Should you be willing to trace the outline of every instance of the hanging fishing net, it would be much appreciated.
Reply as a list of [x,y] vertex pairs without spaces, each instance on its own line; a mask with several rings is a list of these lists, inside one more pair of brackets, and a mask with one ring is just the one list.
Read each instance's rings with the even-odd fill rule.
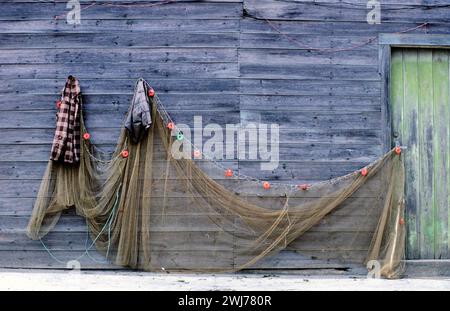
[[[256,180],[241,179],[237,173],[224,180],[214,180],[200,168],[210,160],[174,159],[170,149],[176,137],[170,117],[156,95],[150,96],[151,124],[136,144],[131,140],[129,131],[123,127],[114,153],[108,157],[103,156],[88,139],[82,139],[79,165],[69,165],[49,160],[38,194],[28,228],[28,236],[33,239],[40,239],[52,230],[64,210],[74,208],[77,214],[85,217],[94,246],[115,264],[152,271],[169,270],[184,271],[225,272],[257,267],[260,260],[275,254],[299,241],[307,241],[315,229],[331,226],[343,234],[333,242],[339,249],[334,259],[346,262],[363,264],[371,260],[377,260],[380,266],[381,275],[388,278],[398,277],[404,269],[404,173],[402,156],[398,149],[393,149],[364,169],[338,178],[301,187],[290,187],[274,183],[267,190]],[[181,221],[184,227],[192,225],[190,232],[176,232]],[[316,252],[314,258],[333,258],[333,254]],[[196,231],[198,223],[209,229],[207,233]],[[81,115],[81,135],[87,132]],[[360,256],[354,256],[355,244],[359,245]],[[347,224],[356,214],[358,222]],[[219,174],[224,174],[217,168]]]

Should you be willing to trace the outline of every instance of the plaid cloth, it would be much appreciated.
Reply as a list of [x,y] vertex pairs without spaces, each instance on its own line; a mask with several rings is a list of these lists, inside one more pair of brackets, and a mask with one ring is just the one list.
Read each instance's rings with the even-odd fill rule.
[[56,115],[56,130],[54,136],[50,160],[73,164],[80,161],[80,146],[81,134],[80,125],[81,97],[80,88],[78,80],[74,76],[69,76],[67,80],[61,96],[61,103],[58,111]]

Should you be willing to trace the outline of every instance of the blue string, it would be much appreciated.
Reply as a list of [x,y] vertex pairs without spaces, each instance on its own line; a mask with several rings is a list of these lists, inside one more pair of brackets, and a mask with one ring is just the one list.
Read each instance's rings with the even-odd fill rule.
[[[92,242],[88,248],[87,244],[89,236],[88,227],[86,223],[86,232],[85,251],[79,256],[72,260],[79,260],[86,255],[92,260],[98,263],[108,263],[107,261],[103,262],[99,261],[95,259],[89,254],[89,250],[94,246],[96,242],[103,233],[103,232],[108,226],[108,245],[106,255],[107,259],[109,254],[111,243],[111,229],[112,223],[115,218],[120,195],[121,188],[122,184],[120,184],[118,190],[116,194],[116,199],[113,208],[104,225],[99,233]],[[41,238],[39,240],[44,248],[47,252],[53,259],[59,263],[64,264],[67,262],[60,259],[55,256],[52,251],[47,246]]]

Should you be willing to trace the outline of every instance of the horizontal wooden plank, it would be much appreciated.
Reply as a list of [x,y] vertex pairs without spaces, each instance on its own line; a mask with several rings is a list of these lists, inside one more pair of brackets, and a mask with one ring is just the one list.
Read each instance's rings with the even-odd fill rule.
[[[313,20],[332,21],[366,21],[368,11],[367,6],[367,2],[363,3],[348,2],[324,1],[315,2],[305,1],[288,1],[276,2],[269,0],[246,0],[245,7],[249,16],[253,17],[262,18],[288,20],[304,20],[309,21]],[[448,17],[450,13],[450,8],[445,5],[409,5],[409,3],[398,3],[401,1],[396,1],[397,3],[391,4],[383,4],[381,19],[382,23],[390,21],[395,22],[424,22],[430,20],[438,22],[448,22]]]
[[[260,184],[244,180],[229,179],[223,180],[215,180],[231,191],[242,196],[267,196],[271,197],[275,196],[279,197],[285,195],[286,191],[286,185],[290,190],[292,185],[296,182],[291,180],[289,182],[282,183],[272,182],[272,186],[270,190],[264,190]],[[37,179],[33,180],[26,179],[18,180],[11,179],[9,180],[0,180],[0,196],[4,198],[36,198],[41,181]],[[375,179],[377,182],[368,184],[359,191],[351,196],[366,198],[368,197],[373,198],[380,189],[379,181]],[[168,184],[167,189],[171,197],[180,197],[187,198],[193,195],[186,192],[184,187],[180,187],[177,183],[172,182]],[[330,191],[315,191],[301,192],[301,197],[330,197]],[[164,183],[159,183],[155,185],[155,191],[154,196],[164,196]],[[309,182],[313,188],[316,181],[309,180]],[[333,190],[333,184],[329,184],[328,190]]]
[[[346,145],[320,144],[322,145],[302,145],[290,143],[280,143],[279,148],[279,158],[281,162],[287,161],[292,165],[296,165],[296,161],[302,163],[312,161],[323,162],[366,161],[379,156],[382,152],[381,146],[377,145],[358,146],[354,146],[350,144]],[[51,144],[43,144],[39,145],[11,145],[0,149],[0,163],[9,161],[20,162],[34,162],[47,161],[51,148]],[[160,145],[156,145],[154,151],[154,159],[163,159],[166,154],[166,150]],[[116,149],[116,145],[110,144],[101,145],[101,151],[111,154]],[[261,159],[261,155],[257,155],[256,159],[250,158],[248,147],[240,150],[245,150],[245,158],[239,156],[239,160],[254,160],[256,161]],[[238,148],[244,148],[244,144],[240,144]],[[238,160],[238,156],[235,152],[235,159]],[[5,174],[0,174],[1,177]]]
[[[193,215],[211,213],[211,211],[195,204],[186,204],[186,197],[174,197],[170,196],[165,199],[161,196],[156,194],[152,199],[151,213],[162,214],[164,209],[164,215],[184,215],[188,214]],[[23,216],[30,217],[35,200],[35,198],[19,197],[12,198],[0,197],[0,215],[5,216]],[[361,204],[361,200],[365,200],[367,198],[349,197],[341,207],[337,209],[332,214],[350,217],[355,216],[366,216],[369,214],[377,214],[371,209],[374,207],[367,204]],[[257,196],[252,196],[244,195],[244,199],[259,206],[272,209],[281,209],[285,202],[285,197]],[[312,198],[290,197],[291,206],[297,206],[303,203],[318,199]],[[167,205],[165,208],[162,200],[166,200]]]
[[67,23],[65,18],[59,19],[29,20],[0,20],[0,33],[37,33],[60,32],[77,32],[81,33],[98,32],[139,32],[162,31],[199,32],[239,32],[239,20],[237,19],[208,19],[189,19],[185,16],[179,19],[161,19],[156,22],[150,19],[135,18],[119,19],[86,19],[83,13],[82,22],[78,25],[71,25]]
[[282,65],[278,64],[274,65],[262,62],[262,63],[245,63],[240,62],[240,69],[241,77],[246,78],[280,79],[295,79],[322,80],[326,79],[345,80],[355,80],[359,81],[363,80],[372,81],[378,81],[379,79],[378,66],[363,66],[355,65],[351,66],[341,65],[325,65],[309,64],[311,65],[300,64],[293,62],[288,65]]
[[[189,214],[181,215],[158,215],[152,214],[150,226],[150,232],[219,232],[237,230],[242,228],[236,228],[220,216],[200,214],[193,215]],[[317,225],[309,230],[316,232],[372,232],[378,221],[377,217],[369,217],[365,215],[360,216],[356,215],[351,217],[331,214],[325,218]],[[70,234],[74,232],[82,233],[86,233],[86,225],[85,221],[82,217],[67,215],[63,215],[59,220],[58,224],[53,228],[52,232],[63,232]],[[0,232],[12,234],[24,234],[30,217],[14,216],[2,216],[0,220]]]
[[103,48],[99,49],[95,48],[72,48],[58,48],[24,49],[20,48],[14,49],[1,49],[0,58],[0,63],[5,64],[37,64],[58,63],[62,64],[92,62],[93,59],[101,60],[102,63],[114,63],[119,66],[127,64],[142,63],[178,63],[237,62],[237,48],[216,48],[202,47],[180,48],[167,47],[159,48],[144,48],[122,47]]
[[[55,115],[55,111],[49,110],[46,111],[42,110],[31,113],[25,113],[18,111],[5,111],[0,114],[0,128],[55,128],[55,124],[56,120]],[[234,124],[239,122],[239,113],[236,111],[223,114],[219,114],[212,111],[204,111],[200,112],[190,112],[188,116],[186,112],[175,112],[171,114],[174,120],[182,122],[193,122],[193,117],[196,115],[201,115],[205,124],[211,123],[228,124]],[[86,127],[110,127],[111,123],[114,123],[120,126],[125,118],[126,112],[121,113],[104,111],[106,112],[94,112],[88,115],[85,115]]]
[[[339,96],[318,96],[312,95],[308,96],[296,95],[291,96],[277,95],[248,95],[226,94],[219,96],[208,94],[197,94],[193,96],[186,96],[182,94],[163,93],[159,95],[160,99],[169,112],[178,111],[195,111],[212,110],[218,113],[225,111],[241,110],[252,111],[266,111],[270,107],[271,111],[312,112],[322,112],[326,111],[335,113],[356,112],[381,111],[381,106],[377,97]],[[55,102],[60,97],[56,95],[43,95],[21,94],[14,95],[14,101],[9,94],[2,94],[0,98],[0,111],[11,110],[47,110],[55,109]],[[88,114],[93,111],[114,111],[123,112],[127,111],[131,103],[132,95],[124,94],[83,94],[84,112]]]
[[[380,129],[342,129],[324,128],[320,129],[303,127],[300,125],[295,128],[289,128],[281,127],[280,130],[279,140],[281,144],[293,144],[301,148],[311,147],[315,145],[325,144],[328,149],[332,145],[376,145],[380,145]],[[50,128],[30,128],[0,129],[0,134],[3,136],[0,145],[21,144],[51,144],[54,134],[54,129]],[[104,127],[102,128],[88,127],[93,139],[94,143],[99,145],[116,144],[122,126],[118,124],[114,127]]]
[[[20,251],[14,252],[14,257],[10,251],[0,251],[0,266],[4,268],[28,268],[51,269],[65,269],[67,261],[75,259],[83,253],[66,251],[54,251],[53,254],[64,263],[59,263],[52,258],[45,250],[39,251]],[[328,269],[326,273],[330,273],[331,269],[347,269],[353,266],[349,262],[345,262],[334,260],[319,260],[308,257],[297,252],[288,251],[284,251],[272,256],[270,256],[260,261],[253,267],[260,270],[289,269],[292,274],[297,269]],[[95,261],[86,256],[79,259],[82,270],[98,269],[117,270],[122,270],[126,268],[113,265],[101,255],[94,251],[90,252]],[[203,263],[207,257],[204,253],[194,257],[198,262]],[[177,268],[173,266],[167,266],[165,270],[172,268]],[[178,253],[179,257],[183,253]],[[212,257],[213,261],[217,257]],[[218,256],[222,255],[219,251]],[[358,263],[358,267],[362,264]],[[171,255],[170,253],[165,255]]]
[[[174,251],[186,251],[190,250],[203,251],[232,251],[234,244],[233,237],[225,232],[153,232],[150,236],[150,247],[152,252],[155,253],[167,250]],[[300,238],[291,243],[286,249],[296,251],[320,251],[327,252],[349,250],[367,250],[371,241],[371,234],[366,232],[360,234],[348,232],[328,232],[312,231],[306,233]],[[83,251],[93,243],[86,233],[74,233],[52,232],[46,236],[43,240],[47,247],[53,251]],[[8,250],[12,251],[35,250],[42,250],[43,247],[40,241],[32,240],[24,234],[4,233],[0,239],[0,251]],[[241,247],[251,247],[250,241],[239,246]]]
[[[345,114],[340,114],[313,112],[306,112],[302,114],[295,114],[283,112],[272,113],[255,111],[242,111],[239,113],[236,111],[229,111],[224,114],[217,113],[210,111],[177,112],[171,114],[172,119],[181,124],[193,125],[195,116],[201,116],[205,125],[213,123],[222,124],[238,124],[241,117],[241,123],[245,126],[249,124],[276,124],[290,128],[300,127],[300,123],[302,128],[355,129],[376,129],[381,119],[381,112],[357,112]],[[55,112],[50,110],[40,110],[31,114],[18,111],[3,111],[0,116],[0,128],[4,128],[8,129],[15,128],[55,128]],[[99,112],[95,111],[85,116],[86,128],[92,128],[110,127],[113,122],[120,127],[125,117],[127,111],[120,113],[111,111]]]
[[262,170],[260,169],[261,165],[260,163],[239,161],[239,172],[245,175],[254,177],[263,180],[277,180],[284,181],[289,180],[294,183],[304,181],[327,180],[348,174],[360,169],[367,165],[372,161],[359,162],[343,162],[339,163],[333,162],[316,162],[312,161],[307,164],[297,165],[294,163],[285,163],[281,162],[278,167],[270,171]]
[[[29,179],[15,180],[0,180],[0,195],[4,198],[12,197],[16,197],[32,198],[36,197],[41,181],[38,179],[33,180]],[[188,197],[189,195],[185,192],[184,188],[175,188],[173,183],[169,185],[172,196]],[[235,180],[216,180],[225,185],[232,191],[236,191],[239,186],[239,182]],[[156,188],[157,193],[163,194],[164,193],[163,189],[164,183],[159,183]]]
[[[298,80],[272,80],[242,79],[240,84],[241,90],[244,94],[274,95],[329,95],[333,96],[338,95],[345,96],[379,96],[380,90],[380,83],[369,81],[335,81],[331,80],[326,82],[320,81]],[[149,80],[149,83],[158,91],[162,93],[192,93],[196,92],[201,93],[229,93],[237,91],[239,81],[232,79],[210,79],[206,80],[198,79],[193,80],[171,79],[160,79],[158,80]],[[19,89],[20,85],[27,84],[27,87],[22,94],[58,94],[63,83],[61,80],[41,79],[37,80],[17,79],[12,80],[4,80],[0,81],[1,93],[5,94]],[[83,93],[94,94],[131,94],[133,88],[132,81],[119,79],[115,80],[84,80],[82,87]]]
[[376,37],[372,37],[368,36],[364,37],[360,36],[332,36],[328,34],[318,36],[317,34],[311,35],[306,35],[290,34],[288,38],[284,35],[277,33],[242,33],[240,37],[240,46],[244,48],[275,49],[285,49],[304,50],[311,51],[316,50],[330,53],[332,49],[346,49],[358,47],[364,48],[364,50],[370,50],[377,51],[377,46]]
[[[53,251],[54,256],[63,262],[61,263],[56,261],[43,249],[38,251],[18,251],[13,253],[9,251],[0,251],[0,266],[4,268],[30,268],[53,269],[65,269],[68,261],[73,260],[83,254],[79,252],[61,251]],[[259,269],[331,269],[335,268],[340,269],[344,269],[350,267],[350,263],[341,262],[334,260],[322,260],[312,259],[298,252],[284,251],[278,254],[268,257],[260,261],[254,268]],[[200,268],[214,267],[211,262],[224,255],[224,252],[218,252],[216,256],[202,252],[197,251],[195,252],[188,252],[162,253],[161,255],[170,259],[177,259],[179,263],[180,256],[194,258],[197,262],[202,264]],[[94,251],[89,253],[94,260],[86,256],[79,258],[82,270],[97,269],[103,269],[114,270],[126,268],[113,265],[101,255]],[[164,270],[180,268],[180,264],[175,265],[169,261]],[[161,259],[154,258],[155,263],[161,263]],[[161,265],[154,267],[160,269]],[[231,258],[226,258],[231,261]],[[218,262],[223,264],[223,261]]]
[[[208,94],[197,94],[194,96],[186,96],[183,94],[159,94],[159,97],[170,114],[174,111],[203,111],[208,110],[217,112],[218,114],[225,111],[235,111],[239,110],[239,106],[240,96],[236,94],[224,94],[220,96]],[[83,111],[88,115],[92,112],[97,112],[114,111],[119,113],[125,113],[129,109],[132,98],[132,94],[91,94],[83,94]],[[41,95],[19,94],[14,96],[14,100],[11,100],[11,95],[0,95],[0,111],[12,110],[16,111],[23,110],[31,111],[56,109],[55,101],[60,97],[56,95]]]
[[[333,112],[337,114],[355,111],[361,112],[372,111],[381,111],[381,106],[378,97],[327,96],[316,96],[312,95],[308,96],[296,95],[291,96],[275,95],[240,95],[240,109],[248,111],[266,111],[269,109],[276,112],[281,111],[299,112],[301,113],[309,111],[324,111]],[[0,110],[3,104],[0,97]]]
[[66,78],[68,72],[80,79],[119,79],[128,78],[133,79],[137,76],[150,76],[154,79],[163,78],[172,79],[203,78],[235,78],[239,76],[237,63],[181,63],[176,65],[165,63],[149,63],[151,62],[127,64],[126,67],[118,65],[114,63],[99,62],[83,63],[78,62],[70,64],[27,64],[23,65],[7,64],[0,65],[0,78],[5,79],[19,79],[23,78],[28,79],[61,79]]
[[3,49],[34,48],[94,48],[129,47],[149,48],[158,47],[167,47],[171,46],[175,47],[236,47],[238,44],[238,33],[210,33],[206,32],[202,33],[164,32],[134,33],[88,33],[84,34],[76,33],[66,33],[40,34],[34,34],[31,36],[27,34],[0,34],[0,45]]
[[448,47],[450,44],[450,34],[423,34],[419,35],[409,34],[380,34],[380,39],[379,37],[380,44],[389,44],[395,46],[409,46],[418,47],[422,46],[429,47]]
[[321,51],[298,49],[263,48],[241,48],[239,51],[239,63],[253,65],[257,64],[271,66],[290,66],[298,64],[315,65],[319,67],[323,65],[348,65],[371,66],[378,66],[378,51],[371,48],[362,48],[355,50],[350,50],[343,53],[330,53],[326,51]]
[[241,79],[241,91],[245,94],[270,95],[325,95],[368,96],[366,97],[380,96],[380,82],[370,81],[339,81],[329,80],[325,82],[317,80],[285,80],[275,79],[271,80],[265,79]]
[[[265,180],[325,180],[347,174],[363,167],[370,163],[372,159],[364,157],[367,161],[359,162],[355,160],[351,161],[304,161],[299,163],[293,162],[285,162],[281,160],[277,167],[270,171],[261,170],[261,164],[257,161],[239,161],[239,167],[240,173],[250,176]],[[41,180],[48,162],[14,162],[0,161],[0,179],[6,180],[17,179],[34,179]],[[208,161],[197,161],[197,165],[204,170],[204,172],[214,179],[223,179],[223,169],[216,168],[215,164]],[[157,161],[153,161],[154,172],[155,176],[159,176],[164,179],[165,173],[166,162]],[[236,169],[237,161],[220,161],[220,164],[231,169]],[[168,174],[174,178],[177,176],[175,171],[172,167]]]
[[80,262],[82,269],[94,269],[123,270],[124,267],[114,265],[109,261],[104,259],[106,258],[94,250],[88,253],[91,257],[86,255],[81,258],[77,258],[84,253],[83,252],[53,251],[54,256],[64,263],[60,263],[50,256],[48,252],[43,249],[38,251],[32,250],[18,251],[14,252],[8,251],[0,251],[0,266],[3,268],[28,268],[51,269],[67,269],[67,262],[77,259]]
[[[236,93],[239,89],[239,79],[157,79],[142,77],[147,78],[147,82],[159,93],[198,94],[206,94],[211,93],[215,94]],[[66,79],[60,79],[18,79],[0,80],[0,94],[11,93],[19,93],[23,94],[48,95],[59,95]],[[83,79],[80,84],[82,93],[87,94],[127,94],[132,95],[134,89],[135,83],[139,76],[137,76],[133,79]],[[26,89],[22,85],[27,85]]]
[[[277,30],[285,34],[323,34],[332,34],[338,36],[376,36],[380,33],[394,33],[413,28],[422,24],[423,22],[412,23],[411,21],[385,21],[379,24],[369,24],[366,20],[362,21],[351,20],[347,21],[321,20],[294,20],[290,19],[282,20],[270,20],[270,24],[263,19],[245,18],[241,20],[240,28],[242,33],[271,33],[276,34]],[[426,26],[426,33],[437,33],[448,34],[448,22],[434,21]],[[425,29],[418,29],[410,32],[411,33],[423,34]],[[411,0],[408,0],[408,4],[412,5]],[[359,53],[362,49],[356,49]],[[352,51],[346,51],[346,55]],[[343,53],[335,53],[336,56]],[[382,5],[386,5],[385,0]],[[448,0],[440,0],[444,2]],[[432,19],[427,20],[432,22]]]
[[[0,179],[41,179],[47,166],[47,161],[37,162],[39,161],[27,162],[10,162],[0,161]],[[215,164],[209,161],[197,161],[196,164],[212,178],[217,179],[225,179],[223,170],[218,169]],[[153,164],[153,175],[155,179],[165,179],[166,163],[168,162],[154,159]],[[221,164],[234,170],[237,170],[237,160],[222,160]],[[176,168],[170,167],[169,173],[172,178],[176,180]],[[46,154],[49,158],[50,155],[47,151]]]
[[[0,0],[0,3],[12,3],[10,2],[19,3],[67,3],[67,0]],[[115,2],[120,5],[146,4],[150,5],[156,3],[158,3],[162,0],[116,0]],[[223,3],[242,3],[244,0],[200,0],[201,2],[210,3],[216,2]],[[111,0],[97,0],[94,2],[101,4],[111,4]],[[91,4],[91,0],[79,0],[81,5]],[[176,2],[182,3],[184,2],[188,3],[198,1],[196,0],[176,0]],[[432,1],[443,1],[441,0],[429,0]],[[392,1],[394,0],[387,0]],[[417,1],[419,0],[412,0]]]
[[[122,267],[114,265],[110,259],[105,259],[105,257],[94,250],[90,252],[88,257],[84,252],[77,251],[73,252],[67,251],[51,251],[52,255],[57,258],[60,262],[51,257],[47,251],[43,250],[38,251],[18,251],[13,253],[9,251],[0,251],[0,266],[4,268],[40,268],[57,269],[66,268],[67,262],[75,259],[79,261],[82,269],[111,269],[115,270],[120,269],[127,269],[127,267]],[[232,266],[233,260],[232,253],[228,252],[212,252],[190,251],[184,252],[180,251],[164,252],[156,254],[152,257],[152,262],[156,271],[169,270],[181,269],[179,270],[193,269],[198,270],[202,269],[225,268],[224,270],[229,270]]]
[[[231,236],[224,232],[153,232],[150,236],[150,246],[153,253],[167,250],[174,251],[186,251],[190,250],[203,251],[232,251],[233,245],[233,240]],[[43,240],[47,247],[53,251],[83,251],[93,243],[86,233],[72,233],[52,232],[46,236]],[[7,233],[0,238],[0,250],[42,250],[42,244],[38,241],[32,240],[22,233],[18,235]]]
[[381,118],[381,112],[348,112],[343,113],[325,112],[305,112],[294,114],[292,112],[284,111],[266,112],[250,110],[252,111],[241,110],[240,114],[241,122],[244,126],[250,123],[277,124],[291,128],[295,126],[301,126],[307,128],[321,128],[348,129],[350,126],[355,129],[373,128],[378,128]]
[[[102,5],[98,4],[84,10],[82,19],[125,19],[129,18],[150,19],[178,19],[182,18],[199,19],[222,19],[231,18],[238,19],[241,15],[241,4],[229,2],[218,3],[197,1],[189,3],[181,3],[177,1],[163,5],[140,6],[138,7]],[[26,5],[18,3],[6,3],[2,4],[2,10],[0,13],[0,19],[4,20],[39,19],[51,19],[62,14],[64,16],[68,11],[66,8],[66,3],[41,3],[31,2]]]
[[[201,117],[203,126],[213,123],[224,125],[229,124],[238,124],[240,119],[244,130],[250,124],[277,124],[281,127],[305,129],[309,128],[330,129],[377,129],[381,118],[381,113],[376,111],[362,112],[331,113],[323,112],[305,112],[301,114],[294,114],[283,111],[275,112],[247,111],[228,111],[225,113],[217,113],[213,111],[173,111],[171,114],[172,119],[179,124],[194,125],[194,117]],[[4,129],[49,128],[55,128],[55,110],[40,110],[33,112],[33,114],[20,111],[3,111],[0,116],[0,128]],[[127,111],[118,112],[112,111],[93,111],[85,116],[86,128],[98,128],[111,127],[111,123],[117,124],[118,127],[122,125]]]

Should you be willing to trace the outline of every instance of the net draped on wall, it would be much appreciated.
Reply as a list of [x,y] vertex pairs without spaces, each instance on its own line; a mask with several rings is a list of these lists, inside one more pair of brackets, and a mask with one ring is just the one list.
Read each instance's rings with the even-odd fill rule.
[[[198,215],[216,229],[216,238],[193,241],[204,245],[201,256],[205,261],[211,256],[217,256],[217,243],[224,255],[212,265],[199,262],[196,268],[178,266],[172,270],[190,270],[210,272],[233,271],[254,267],[260,259],[278,252],[335,213],[344,218],[356,213],[361,216],[356,230],[352,231],[350,237],[339,240],[339,249],[350,249],[359,236],[369,233],[373,235],[367,240],[365,261],[376,260],[380,263],[382,276],[392,278],[400,276],[404,268],[405,226],[403,221],[404,213],[404,172],[402,156],[393,149],[366,167],[367,175],[359,171],[334,179],[309,185],[308,189],[278,187],[274,183],[271,189],[260,194],[245,190],[249,182],[236,176],[228,178],[227,183],[210,178],[199,166],[197,160],[185,159],[177,160],[172,157],[170,150],[174,139],[172,131],[167,126],[167,117],[161,112],[163,107],[156,94],[149,97],[151,113],[151,125],[139,142],[135,143],[130,139],[129,132],[123,127],[114,153],[106,160],[89,141],[82,138],[80,164],[71,166],[49,160],[38,194],[28,228],[28,236],[33,239],[40,239],[50,232],[57,223],[62,211],[74,207],[77,214],[85,218],[92,239],[97,249],[113,260],[115,264],[152,271],[167,269],[164,253],[177,243],[164,235],[164,230],[157,234],[152,231],[152,227],[164,228],[168,216],[173,209],[180,209],[179,200],[173,200],[174,195],[183,199],[187,214]],[[81,135],[87,132],[81,115]],[[342,260],[352,262],[354,258],[339,255]],[[270,198],[264,195],[270,192]]]

